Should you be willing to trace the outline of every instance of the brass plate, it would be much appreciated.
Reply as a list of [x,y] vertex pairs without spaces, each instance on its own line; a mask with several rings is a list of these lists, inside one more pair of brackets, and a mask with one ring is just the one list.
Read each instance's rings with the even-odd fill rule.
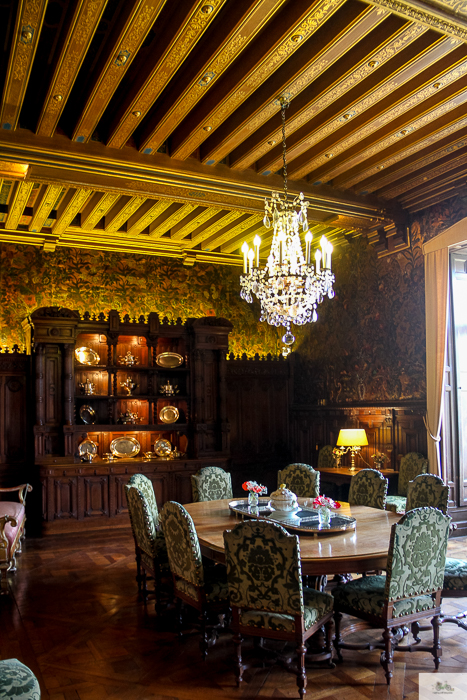
[[100,362],[100,358],[98,354],[93,350],[84,346],[79,348],[75,349],[75,356],[78,361],[82,364],[87,365],[98,365]]
[[90,454],[95,456],[97,453],[97,444],[93,441],[86,437],[78,446],[78,452],[79,456],[83,457]]
[[93,408],[87,405],[82,405],[79,412],[80,417],[85,424],[94,424],[96,420],[96,414]]
[[164,439],[158,439],[154,444],[154,451],[158,457],[163,457],[168,456],[171,452],[172,448],[171,444],[168,440]]
[[183,356],[177,353],[169,352],[159,354],[156,358],[156,363],[160,366],[164,368],[170,369],[178,367],[182,365],[184,361]]
[[126,458],[135,457],[139,453],[140,449],[140,445],[139,441],[135,438],[130,436],[124,436],[126,437],[115,438],[110,445],[110,449],[113,455],[122,458]]
[[159,419],[161,422],[169,424],[177,421],[179,417],[179,412],[177,408],[173,406],[167,406],[163,407],[159,413]]

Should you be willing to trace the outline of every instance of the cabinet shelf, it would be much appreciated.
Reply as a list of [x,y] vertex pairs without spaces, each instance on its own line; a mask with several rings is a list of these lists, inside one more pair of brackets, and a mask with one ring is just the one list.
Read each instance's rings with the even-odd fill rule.
[[67,427],[74,432],[116,432],[120,431],[145,432],[153,431],[156,432],[186,432],[189,427],[187,423],[179,424],[177,423],[169,424],[87,424],[77,424]]
[[186,401],[190,399],[189,395],[164,396],[159,394],[135,395],[112,394],[114,395],[94,394],[87,395],[81,394],[75,394],[75,399],[90,401],[97,399],[100,400],[107,400],[112,399],[116,401],[119,400],[151,400],[156,401],[160,400],[171,401]]

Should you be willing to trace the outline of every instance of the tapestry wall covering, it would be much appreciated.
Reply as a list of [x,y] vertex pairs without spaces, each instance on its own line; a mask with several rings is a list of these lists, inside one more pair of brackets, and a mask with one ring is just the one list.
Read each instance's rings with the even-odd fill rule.
[[[297,340],[294,347],[295,376],[294,401],[299,404],[393,401],[425,399],[425,332],[423,243],[467,215],[467,201],[457,197],[416,215],[411,224],[411,248],[378,260],[375,249],[363,238],[352,239],[349,245],[335,250],[333,265],[336,274],[335,299],[326,300],[318,307],[318,323],[294,329]],[[236,355],[279,355],[283,331],[259,322],[259,306],[247,304],[239,298],[239,268],[198,264],[188,268],[175,259],[61,248],[47,254],[37,247],[0,244],[0,342],[4,345],[23,344],[21,321],[36,308],[43,306],[63,306],[83,312],[99,313],[114,308],[135,318],[153,311],[170,319],[215,315],[229,319],[233,325],[229,349]]]

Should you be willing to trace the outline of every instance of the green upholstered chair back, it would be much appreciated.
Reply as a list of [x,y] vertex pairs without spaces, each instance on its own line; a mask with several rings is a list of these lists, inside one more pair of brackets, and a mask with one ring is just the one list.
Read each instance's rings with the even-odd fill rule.
[[318,457],[318,467],[327,468],[335,466],[335,462],[333,454],[333,447],[330,445],[325,445],[319,450]]
[[437,509],[425,507],[412,510],[404,515],[399,522],[392,526],[387,568],[385,595],[389,602],[393,602],[410,597],[429,594],[443,588],[443,583],[450,518]]
[[348,500],[351,505],[362,505],[385,510],[388,485],[388,481],[379,471],[372,469],[362,469],[352,477],[349,492]]
[[282,526],[262,520],[251,520],[241,522],[230,531],[224,532],[225,551],[230,601],[233,606],[294,615],[304,615],[304,603],[302,586],[299,541],[298,536],[287,533]]
[[407,496],[408,483],[413,480],[417,475],[428,472],[428,460],[421,454],[414,452],[410,452],[403,457],[400,464],[398,483],[398,496]]
[[444,483],[440,477],[432,474],[421,474],[408,484],[406,510],[407,511],[424,506],[437,508],[445,514],[447,513],[447,508],[449,488]]
[[159,524],[159,513],[155,495],[153,485],[150,479],[142,474],[135,474],[130,479],[128,483],[128,487],[136,487],[144,497],[146,499],[147,505],[153,517],[155,527],[157,528]]
[[198,471],[197,474],[191,476],[192,492],[193,502],[203,502],[228,498],[233,498],[231,474],[218,467],[211,466],[205,467]]
[[151,558],[157,555],[156,545],[157,529],[154,519],[153,512],[149,506],[146,496],[135,486],[128,484],[125,487],[130,518],[133,533],[137,546]]
[[161,512],[161,522],[165,537],[170,568],[173,574],[196,586],[202,586],[204,582],[204,572],[200,547],[198,538],[192,518],[183,506],[173,501],[167,501]]
[[320,480],[320,473],[316,471],[309,465],[302,463],[292,463],[283,469],[278,471],[278,486],[284,482],[288,489],[300,497],[314,497],[319,496]]

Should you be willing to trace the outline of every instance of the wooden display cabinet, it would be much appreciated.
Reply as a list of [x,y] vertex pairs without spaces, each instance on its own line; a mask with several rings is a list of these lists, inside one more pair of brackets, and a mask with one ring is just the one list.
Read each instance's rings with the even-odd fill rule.
[[[126,513],[123,485],[132,473],[139,471],[148,475],[155,485],[160,504],[167,499],[190,501],[189,476],[204,465],[227,466],[229,457],[229,426],[226,414],[226,356],[231,325],[227,320],[210,317],[174,323],[161,321],[156,313],[131,320],[127,315],[122,321],[116,310],[94,317],[67,309],[54,307],[37,309],[24,323],[28,352],[34,354],[36,419],[34,429],[36,463],[39,467],[43,486],[43,518],[48,522],[69,521],[83,522],[114,518]],[[114,439],[124,437],[134,437],[140,445],[140,453],[134,458],[106,459]],[[153,452],[155,443],[162,439],[169,440],[173,450],[172,459],[144,459],[144,453]],[[97,446],[97,456],[91,463],[82,461],[78,451],[83,440],[92,440]],[[86,364],[78,358],[77,348],[85,348],[95,363]],[[166,367],[167,354],[180,358],[174,367]]]

